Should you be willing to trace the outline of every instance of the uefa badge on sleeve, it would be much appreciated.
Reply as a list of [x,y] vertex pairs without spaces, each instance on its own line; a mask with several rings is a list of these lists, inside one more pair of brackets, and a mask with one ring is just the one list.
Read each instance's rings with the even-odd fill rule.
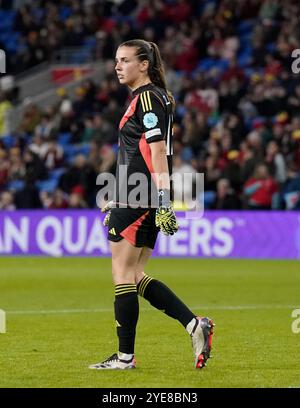
[[148,129],[154,128],[156,126],[158,122],[158,118],[156,114],[152,112],[148,112],[150,113],[146,113],[143,118],[143,122],[144,126]]

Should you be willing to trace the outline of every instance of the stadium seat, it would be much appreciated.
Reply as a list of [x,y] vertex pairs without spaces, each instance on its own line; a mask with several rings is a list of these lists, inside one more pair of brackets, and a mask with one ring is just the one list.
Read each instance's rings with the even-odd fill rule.
[[62,6],[64,7],[60,7],[59,11],[59,15],[62,21],[64,21],[68,19],[72,13],[72,12],[71,8],[67,6]]
[[4,136],[1,140],[4,144],[4,146],[8,149],[9,149],[14,146],[15,142],[15,137],[12,135],[6,135],[8,136]]
[[219,122],[220,118],[217,116],[210,116],[207,120],[207,124],[211,127],[213,127]]
[[248,47],[243,48],[239,54],[237,58],[238,64],[241,67],[246,67],[251,61],[252,52],[253,48],[250,46],[246,46]]
[[228,70],[229,65],[229,61],[225,59],[219,59],[221,60],[216,60],[214,66],[214,67],[220,69],[218,70],[225,71],[227,68]]
[[86,46],[88,48],[94,48],[96,45],[97,41],[95,37],[93,36],[85,38],[84,42],[84,46]]
[[194,155],[192,150],[189,146],[185,146],[187,147],[184,147],[182,153],[182,157],[183,161],[188,162],[190,162],[194,157]]
[[54,192],[57,186],[59,180],[52,178],[49,179],[44,181],[41,181],[37,182],[37,186],[41,193],[42,192]]
[[64,147],[70,143],[71,139],[71,133],[61,133],[60,135],[59,133],[58,139],[58,143],[63,147]]
[[276,43],[270,43],[266,45],[266,50],[271,53],[274,53],[276,50]]
[[69,145],[65,145],[64,150],[65,157],[66,157],[68,161],[72,160],[76,155],[81,154],[88,156],[90,149],[90,145],[88,144],[83,144],[77,145],[67,144]]
[[18,191],[23,189],[25,185],[24,181],[22,180],[14,180],[10,182],[7,186],[8,190],[13,191]]
[[12,31],[16,12],[13,10],[0,10],[0,20],[1,22],[0,27],[0,31],[5,32]]
[[239,37],[240,43],[240,49],[242,49],[247,46],[249,46],[251,45],[252,33],[246,33],[244,34]]
[[118,143],[116,143],[112,145],[112,149],[116,155],[118,153],[119,149]]
[[200,15],[202,14],[204,10],[208,8],[209,6],[213,6],[216,5],[216,0],[204,0],[200,2],[197,3],[199,3],[198,7],[198,11],[197,14]]
[[254,19],[249,19],[241,21],[238,25],[238,33],[239,35],[248,34],[253,30],[256,20]]
[[204,207],[205,209],[209,209],[213,203],[215,199],[216,195],[216,192],[214,191],[204,191],[203,196],[204,203]]
[[184,116],[186,109],[184,106],[185,105],[178,105],[177,110],[177,115],[181,118]]
[[75,64],[81,64],[91,60],[92,55],[90,47],[89,47],[83,46],[85,47],[81,47],[81,49],[77,52],[72,55],[69,62]]
[[214,66],[215,62],[216,61],[212,58],[205,58],[201,60],[199,64],[198,64],[196,69],[198,70],[202,70],[204,71],[208,70]]
[[59,179],[64,172],[65,172],[65,168],[59,168],[52,170],[50,174],[50,178],[53,180],[59,180]]

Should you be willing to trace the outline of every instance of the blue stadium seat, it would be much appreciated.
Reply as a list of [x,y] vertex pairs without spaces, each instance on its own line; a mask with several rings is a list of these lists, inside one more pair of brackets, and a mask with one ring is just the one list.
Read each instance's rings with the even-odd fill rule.
[[192,150],[189,146],[185,146],[187,147],[184,147],[181,154],[182,160],[189,163],[194,157],[194,155]]
[[216,61],[212,58],[208,57],[201,60],[197,67],[198,70],[204,70],[204,71],[208,70],[214,66],[215,62]]
[[9,183],[8,184],[7,186],[8,190],[14,191],[18,191],[23,189],[25,185],[24,181],[22,180],[14,180]]
[[213,66],[214,68],[218,68],[219,70],[224,71],[229,68],[229,64],[228,60],[224,59],[218,59],[220,60],[216,60]]
[[76,147],[76,154],[84,154],[82,155],[88,156],[91,147],[90,144],[86,143],[84,144],[82,144]]
[[176,112],[179,117],[181,118],[185,115],[186,109],[183,105],[178,105],[177,108]]
[[217,116],[210,116],[207,120],[207,124],[212,127],[216,125],[219,121],[221,119]]
[[40,191],[43,192],[54,192],[57,186],[58,182],[58,180],[53,178],[51,178],[44,181],[41,181],[37,182],[37,186]]
[[75,146],[71,144],[66,144],[64,147],[64,155],[67,159],[74,156],[76,154],[75,151]]
[[201,15],[206,8],[210,5],[216,5],[216,0],[202,0],[201,2],[197,2],[199,3],[197,13],[199,15]]
[[6,135],[8,136],[4,136],[1,140],[4,144],[4,146],[8,149],[9,149],[14,146],[15,142],[15,137],[12,135]]
[[249,78],[256,72],[256,69],[254,68],[248,67],[244,69],[244,72],[248,79]]
[[86,143],[88,144],[72,145],[65,145],[64,149],[64,153],[67,159],[68,160],[73,159],[76,155],[81,154],[88,156],[90,149],[90,144]]
[[240,49],[242,49],[247,46],[251,46],[252,33],[246,33],[244,34],[239,37],[240,45]]
[[64,147],[70,143],[71,139],[71,133],[67,133],[68,132],[64,133],[60,133],[58,136],[58,143],[62,146]]
[[216,192],[214,191],[203,191],[205,192],[201,192],[198,198],[199,202],[203,202],[204,206],[204,209],[209,209],[213,203],[215,199],[216,195]]
[[83,46],[85,47],[81,47],[80,51],[77,52],[72,55],[69,62],[75,64],[81,64],[86,62],[90,60],[92,55],[91,56],[91,51],[90,47]]
[[5,41],[6,50],[13,54],[14,54],[18,51],[19,47],[19,37],[20,37],[19,33],[11,33],[11,35],[9,39]]
[[60,7],[59,11],[59,15],[62,21],[68,20],[66,19],[72,14],[72,10],[71,8],[67,6],[62,6],[64,7]]
[[[11,37],[11,32],[8,32],[8,30],[4,29],[4,32],[0,32],[0,41],[4,43],[6,43]],[[1,24],[1,28],[3,27]]]
[[216,197],[216,192],[214,191],[204,191],[204,208],[206,209],[210,208],[210,207],[213,203]]
[[130,15],[126,15],[118,14],[119,15],[114,15],[110,16],[110,19],[118,23],[119,24],[127,23],[131,25],[131,26],[135,26],[136,22],[134,17]]
[[252,47],[248,45],[249,46],[244,47],[239,53],[237,58],[238,64],[241,67],[245,67],[251,62],[251,58],[253,49]]
[[85,38],[84,42],[84,46],[86,46],[88,48],[94,48],[96,45],[97,41],[95,37],[96,36],[91,36],[86,38]]
[[244,121],[245,127],[248,133],[249,132],[252,130],[252,119],[249,119],[245,118]]
[[118,153],[119,149],[118,143],[116,143],[112,145],[112,149],[116,155]]
[[0,30],[4,32],[12,31],[14,22],[15,14],[16,16],[16,11],[12,10],[0,10],[0,20],[1,22],[0,26]]
[[254,19],[249,19],[241,21],[238,25],[238,31],[239,35],[243,35],[244,34],[249,33],[253,30],[256,20]]
[[276,51],[276,43],[268,43],[266,46],[266,50],[270,53],[272,53]]
[[50,174],[50,178],[54,180],[59,180],[61,176],[65,171],[65,168],[58,168],[53,170],[52,170]]

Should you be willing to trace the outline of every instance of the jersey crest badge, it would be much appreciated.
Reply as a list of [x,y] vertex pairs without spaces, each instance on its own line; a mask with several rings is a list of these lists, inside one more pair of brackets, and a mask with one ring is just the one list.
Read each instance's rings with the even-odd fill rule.
[[147,113],[146,113],[143,118],[143,122],[144,126],[148,129],[154,128],[157,124],[158,122],[158,118],[155,113],[151,112]]

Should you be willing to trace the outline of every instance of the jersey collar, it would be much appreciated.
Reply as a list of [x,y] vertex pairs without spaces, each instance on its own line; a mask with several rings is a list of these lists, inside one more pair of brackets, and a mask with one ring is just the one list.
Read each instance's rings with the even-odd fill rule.
[[132,93],[133,97],[137,95],[138,94],[139,94],[148,89],[153,87],[155,85],[152,83],[148,83],[148,84],[141,86],[135,89]]

